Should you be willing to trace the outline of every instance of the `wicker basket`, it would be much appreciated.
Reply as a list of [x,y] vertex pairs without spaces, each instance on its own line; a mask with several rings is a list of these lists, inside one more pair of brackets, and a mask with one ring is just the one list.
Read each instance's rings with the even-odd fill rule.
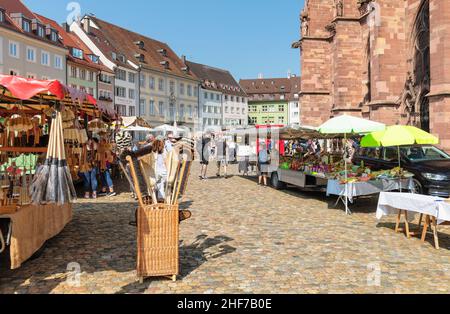
[[179,273],[179,213],[177,205],[155,204],[157,205],[147,205],[138,209],[138,235],[137,243],[138,247],[137,258],[137,273],[141,281],[146,277],[172,276],[173,281]]

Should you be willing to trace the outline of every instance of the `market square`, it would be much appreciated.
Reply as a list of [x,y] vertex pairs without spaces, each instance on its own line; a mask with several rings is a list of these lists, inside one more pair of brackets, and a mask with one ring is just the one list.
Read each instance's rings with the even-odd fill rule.
[[[445,44],[450,38],[450,2],[440,0],[292,0],[281,5],[276,1],[258,4],[236,0],[144,2],[136,0],[119,10],[105,1],[70,1],[0,0],[0,295],[71,294],[223,295],[380,294],[450,294],[450,88],[450,47]],[[178,308],[214,311],[219,305],[206,298],[201,300],[179,299]],[[271,299],[235,299],[229,305],[239,309],[255,306],[271,310]]]
[[[258,187],[254,179],[241,178],[237,175],[228,180],[212,180],[214,184],[193,178],[185,204],[194,212],[191,220],[181,224],[180,279],[175,283],[163,278],[150,279],[142,285],[137,282],[135,266],[135,229],[127,224],[132,220],[134,203],[126,192],[107,202],[80,201],[75,207],[74,220],[58,238],[50,242],[41,256],[13,272],[1,269],[1,293],[218,293],[382,293],[449,293],[450,228],[442,226],[441,233],[442,249],[438,252],[434,248],[430,237],[425,245],[417,239],[408,240],[403,234],[394,234],[395,218],[378,223],[372,210],[376,205],[376,200],[361,200],[351,217],[344,214],[343,207],[333,208],[335,199],[328,200],[320,193],[309,194],[292,189],[283,192]],[[80,287],[71,286],[67,279],[73,271],[67,265],[74,262],[80,265]],[[368,285],[374,266],[380,265],[381,286]]]

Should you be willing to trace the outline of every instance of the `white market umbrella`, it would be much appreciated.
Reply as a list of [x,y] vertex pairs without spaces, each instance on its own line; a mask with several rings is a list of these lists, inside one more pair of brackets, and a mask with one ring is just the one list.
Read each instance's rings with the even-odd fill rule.
[[369,133],[379,131],[383,131],[386,129],[386,125],[381,123],[368,120],[347,115],[343,115],[332,119],[326,122],[318,128],[319,132],[323,134],[356,134]]
[[185,131],[185,129],[177,127],[176,127],[169,125],[165,124],[160,126],[159,126],[154,129],[154,131],[161,132],[165,134],[171,132],[175,134],[180,133],[184,133]]
[[123,131],[136,132],[150,132],[154,131],[153,129],[139,126],[131,126],[129,127],[120,129]]
[[[326,122],[317,129],[322,134],[344,134],[345,144],[347,141],[347,135],[358,134],[362,134],[380,131],[384,131],[386,129],[386,125],[381,123],[347,115],[341,115]],[[348,206],[348,185],[347,181],[348,177],[347,164],[347,158],[344,158],[345,164],[345,201],[346,215],[351,213]]]

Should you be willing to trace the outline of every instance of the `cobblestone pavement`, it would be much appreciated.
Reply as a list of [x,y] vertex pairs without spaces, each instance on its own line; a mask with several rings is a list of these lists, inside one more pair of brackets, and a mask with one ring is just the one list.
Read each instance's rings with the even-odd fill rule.
[[[339,208],[334,207],[335,200],[319,193],[301,192],[295,189],[281,191],[257,186],[253,178],[244,178],[237,175],[227,180],[214,178],[203,182],[198,179],[198,165],[193,169],[188,195],[182,206],[193,211],[193,218],[181,224],[181,274],[177,283],[161,278],[149,279],[142,285],[136,281],[135,262],[135,228],[128,224],[133,219],[135,204],[125,192],[112,199],[103,198],[95,201],[80,200],[75,207],[74,220],[59,236],[49,241],[40,256],[28,262],[20,270],[12,271],[0,267],[0,293],[450,293],[450,227],[441,227],[441,250],[435,250],[430,239],[425,245],[417,239],[408,239],[403,235],[394,233],[393,217],[378,223],[375,218],[376,199],[362,199],[353,207],[355,214],[349,217]],[[81,266],[80,287],[75,287],[68,282],[68,263],[77,263]],[[373,275],[381,271],[380,286]]]

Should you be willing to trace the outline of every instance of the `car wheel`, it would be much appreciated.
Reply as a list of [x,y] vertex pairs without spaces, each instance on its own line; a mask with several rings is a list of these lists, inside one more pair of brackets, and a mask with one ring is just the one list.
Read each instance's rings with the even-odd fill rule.
[[424,191],[423,188],[422,184],[417,179],[413,179],[413,187],[414,185],[413,193],[418,194],[423,194]]
[[280,181],[277,172],[274,172],[271,177],[271,183],[274,188],[278,190],[281,190],[286,188],[286,184]]

